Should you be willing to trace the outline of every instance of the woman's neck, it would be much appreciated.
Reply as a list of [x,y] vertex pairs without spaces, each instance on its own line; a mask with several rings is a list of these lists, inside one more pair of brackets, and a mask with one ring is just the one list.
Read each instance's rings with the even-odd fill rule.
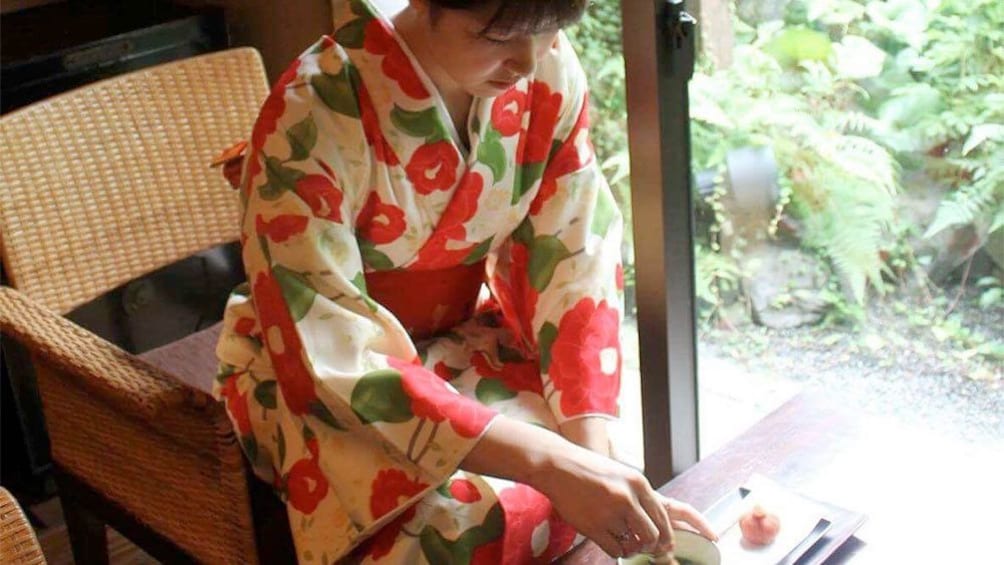
[[453,101],[471,98],[460,86],[447,75],[437,63],[429,48],[431,39],[429,30],[424,22],[420,20],[422,16],[408,6],[390,18],[398,35],[404,40],[421,67],[432,81],[436,87],[444,101]]
[[466,125],[473,99],[472,95],[450,78],[436,62],[429,48],[430,31],[419,15],[409,6],[391,18],[397,33],[409,47],[419,64],[434,84],[460,138],[460,142],[465,148],[470,146]]

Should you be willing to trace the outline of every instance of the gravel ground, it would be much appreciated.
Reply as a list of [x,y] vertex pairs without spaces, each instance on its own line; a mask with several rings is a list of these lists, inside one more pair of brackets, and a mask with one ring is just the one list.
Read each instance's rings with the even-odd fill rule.
[[[927,296],[906,290],[873,301],[865,321],[857,327],[830,325],[774,331],[745,322],[703,330],[700,335],[701,362],[724,361],[753,373],[766,374],[833,394],[868,412],[895,417],[906,423],[924,426],[969,443],[1004,446],[1004,363],[1000,356],[977,353],[995,346],[1000,349],[1004,340],[1004,304],[981,308],[976,290],[970,287],[953,308],[958,288]],[[950,317],[943,315],[951,307]]]

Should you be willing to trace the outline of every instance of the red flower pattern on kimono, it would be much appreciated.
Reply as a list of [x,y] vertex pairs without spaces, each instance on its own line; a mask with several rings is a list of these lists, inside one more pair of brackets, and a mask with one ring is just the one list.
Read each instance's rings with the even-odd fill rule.
[[[504,565],[520,565],[530,563],[548,563],[568,550],[574,540],[576,533],[573,528],[557,517],[548,498],[531,487],[521,484],[512,487],[499,492],[499,499],[505,514],[505,522],[504,543],[505,553],[500,563]],[[532,540],[535,529],[546,523],[550,531],[548,547],[534,558]]]
[[327,176],[319,174],[307,174],[295,183],[295,193],[310,207],[313,214],[317,217],[337,222],[342,222],[341,208],[343,197],[342,191],[336,187],[332,179]]
[[488,543],[476,547],[472,553],[470,565],[499,565],[502,561],[502,557],[504,538],[500,535],[498,538]]
[[449,389],[444,381],[419,365],[407,363],[388,357],[388,363],[402,374],[402,389],[411,398],[411,410],[415,416],[437,423],[447,421],[455,432],[464,437],[471,438],[479,436],[495,414],[494,411]]
[[252,427],[249,415],[249,407],[246,393],[239,393],[237,390],[237,381],[242,372],[238,372],[228,376],[226,381],[220,391],[220,395],[226,400],[226,407],[231,417],[235,422],[239,435],[244,436],[249,436],[252,432]]
[[392,204],[384,203],[376,192],[371,192],[364,206],[357,217],[356,224],[361,234],[368,240],[376,244],[385,244],[394,241],[404,233],[406,226],[403,210]]
[[269,274],[264,272],[258,274],[252,289],[255,306],[279,387],[287,406],[292,413],[298,415],[308,414],[312,403],[318,401],[314,381],[301,356],[303,346],[291,315],[287,307],[281,288],[275,278]]
[[538,363],[534,361],[503,362],[501,367],[497,368],[493,366],[487,356],[482,352],[476,352],[471,358],[471,364],[482,377],[500,379],[510,391],[528,391],[543,395]]
[[301,61],[297,58],[286,70],[276,82],[263,104],[252,130],[251,139],[251,145],[246,158],[249,160],[247,167],[245,194],[249,193],[252,180],[262,171],[262,158],[261,151],[268,136],[276,131],[279,119],[286,111],[285,91],[291,82],[296,78]]
[[452,370],[444,361],[440,361],[435,364],[433,369],[434,373],[441,378],[446,381],[450,380],[455,377]]
[[364,32],[364,50],[372,54],[384,56],[380,67],[385,75],[396,82],[404,93],[415,99],[423,99],[429,97],[429,93],[423,84],[411,62],[392,33],[381,19],[375,17],[367,26]]
[[466,479],[455,479],[450,482],[448,489],[453,498],[463,503],[470,504],[481,500],[482,496],[474,483]]
[[307,226],[309,221],[307,217],[298,215],[288,214],[278,215],[266,221],[260,214],[256,216],[256,230],[259,235],[264,235],[269,239],[277,243],[281,243],[293,236],[303,233]]
[[285,97],[285,91],[287,87],[296,77],[301,62],[297,58],[280,77],[271,90],[261,109],[252,131],[252,151],[257,152],[263,148],[266,138],[276,131],[279,118],[285,113],[286,106]]
[[449,141],[441,140],[422,145],[415,150],[405,168],[406,173],[418,194],[427,195],[437,190],[445,191],[453,187],[455,183],[459,158],[457,151]]
[[534,81],[529,94],[529,100],[531,116],[529,126],[524,134],[525,144],[521,151],[517,151],[517,162],[521,164],[538,163],[547,159],[551,149],[554,130],[557,123],[563,100],[561,93],[552,91],[546,82]]
[[504,138],[519,133],[521,130],[526,101],[526,93],[514,87],[504,92],[493,101],[491,112],[491,122],[494,127]]
[[318,465],[318,447],[316,438],[309,438],[306,443],[309,453],[309,457],[296,461],[290,469],[285,478],[285,485],[289,504],[302,513],[307,514],[312,514],[320,503],[327,495],[329,487],[328,481]]
[[479,199],[484,187],[484,180],[481,174],[469,170],[462,179],[460,185],[443,214],[438,227],[440,231],[451,232],[457,228],[463,228],[464,223],[471,219],[477,211]]
[[532,316],[535,311],[539,297],[538,291],[531,285],[529,277],[529,251],[524,244],[516,242],[511,245],[510,251],[508,280],[498,276],[493,277],[492,284],[496,299],[504,315],[503,319],[517,337],[522,344],[529,344],[536,343],[536,337],[532,328]]
[[549,373],[556,389],[561,391],[561,409],[566,416],[595,412],[615,415],[620,382],[621,356],[619,338],[619,312],[604,301],[597,304],[590,298],[584,298],[561,317],[557,335],[551,347]]
[[[245,221],[242,232],[252,297],[239,290],[228,305],[229,327],[217,350],[229,366],[271,368],[259,377],[278,380],[278,410],[262,410],[255,398],[254,377],[248,373],[229,385],[225,378],[216,385],[245,447],[252,447],[244,433],[248,429],[260,454],[254,470],[265,475],[270,463],[283,465],[269,477],[286,496],[297,554],[343,559],[347,551],[388,562],[422,551],[417,534],[432,526],[448,541],[478,526],[496,527],[501,514],[513,525],[509,540],[504,534],[469,550],[474,565],[551,558],[567,548],[575,532],[555,521],[540,493],[519,489],[499,497],[499,484],[456,472],[462,458],[496,413],[478,402],[473,387],[479,378],[496,378],[512,390],[541,391],[535,346],[539,325],[561,326],[548,377],[563,387],[555,397],[554,416],[561,421],[563,408],[591,410],[606,393],[576,391],[589,388],[562,350],[577,335],[581,354],[608,334],[574,329],[568,309],[583,299],[562,268],[539,297],[527,274],[532,247],[519,241],[527,230],[515,234],[482,205],[490,188],[493,204],[510,200],[534,208],[533,236],[560,238],[567,249],[582,249],[588,230],[565,230],[567,220],[574,209],[579,221],[589,221],[589,206],[557,188],[588,157],[582,130],[565,136],[580,112],[584,82],[573,78],[582,71],[563,37],[530,82],[471,107],[477,122],[506,138],[480,152],[476,135],[468,155],[447,134],[449,119],[403,42],[369,2],[340,3],[335,25],[344,46],[328,37],[306,51],[274,87],[248,139],[250,163],[244,166],[245,192],[268,183],[264,169],[280,162],[300,173],[281,171],[286,187],[272,183],[260,198],[242,198]],[[359,261],[355,254],[326,254],[319,238],[331,236],[394,248],[366,257],[396,270],[457,267],[488,239],[501,247],[498,270],[502,275],[495,300],[505,313],[481,312],[444,336],[435,375],[413,360],[385,359],[385,351],[410,351],[418,340],[396,326],[386,328],[379,344],[361,343],[359,348],[328,347],[322,336],[347,330],[342,316],[327,316],[318,307],[303,311],[285,270],[274,263],[297,253],[293,272],[325,273],[323,297],[352,292]],[[370,456],[381,442],[298,441],[301,430],[327,419],[318,393],[325,384],[313,369],[330,366],[398,369],[407,421],[367,427],[398,448],[407,444],[411,462]],[[423,503],[467,510],[448,521],[425,522],[433,514],[406,507],[429,488],[417,481],[442,485],[449,500],[430,495]],[[603,254],[579,254],[568,260],[575,273],[596,273],[594,260],[614,258],[619,245],[615,231],[601,240]],[[499,334],[499,341],[520,350],[527,361],[470,354],[486,333]],[[313,116],[318,137],[291,155],[283,129]],[[505,403],[510,417],[536,419],[538,406],[525,405],[532,395],[520,394]],[[307,73],[336,70],[352,64],[351,77],[344,73],[316,89],[303,80]],[[589,285],[593,302],[614,294],[612,278]],[[322,457],[352,457],[354,468],[320,465]],[[500,165],[522,182],[507,186],[493,177]],[[352,231],[313,229],[322,220],[344,222]],[[379,311],[351,307],[352,313],[379,324]],[[357,490],[331,504],[335,484]],[[443,381],[465,374],[462,396]],[[519,202],[536,181],[542,183],[533,202]],[[353,529],[371,537],[353,551]],[[605,305],[592,303],[592,319],[601,319]],[[348,301],[331,300],[330,308],[349,308]],[[344,381],[364,377],[353,370],[344,373]],[[346,396],[348,386],[325,392]],[[307,285],[323,282],[320,277],[308,277]],[[352,101],[358,101],[358,115],[353,119]],[[376,515],[389,522],[373,526]],[[597,355],[610,358],[608,346]],[[586,174],[582,182],[599,181]]]
[[531,283],[529,270],[530,256],[529,248],[521,243],[512,245],[511,254],[511,269],[510,276],[524,330],[528,336],[532,336],[532,316],[536,311],[539,298],[539,292]]
[[242,336],[251,336],[254,332],[256,325],[256,319],[245,317],[241,317],[234,323],[234,332]]
[[[468,257],[477,244],[466,242],[466,229],[464,224],[476,214],[479,199],[484,187],[484,178],[478,173],[468,170],[443,214],[435,231],[420,251],[416,266],[423,269],[434,269],[455,266]],[[466,244],[453,249],[447,248],[448,242],[461,242]]]
[[246,184],[243,188],[244,195],[249,195],[252,187],[252,181],[262,170],[261,158],[260,153],[252,148],[246,158],[248,161],[246,179],[245,178]]
[[586,99],[571,133],[546,166],[538,193],[531,204],[530,212],[533,216],[539,214],[544,204],[557,193],[557,179],[563,176],[574,172],[582,168],[592,157],[592,149],[589,145],[590,155],[584,160],[580,158],[579,151],[577,144],[579,133],[588,127],[588,104]]
[[382,132],[378,117],[365,86],[359,85],[359,101],[360,117],[364,133],[368,143],[372,147],[377,160],[392,166],[400,165],[400,162],[393,149],[387,141]]
[[398,469],[385,469],[379,471],[371,486],[370,509],[374,519],[380,518],[397,507],[401,498],[409,499],[427,489],[428,485],[410,478],[402,471]]
[[[408,499],[421,493],[428,485],[416,480],[409,479],[405,473],[397,469],[387,469],[379,471],[371,486],[370,509],[374,519],[378,519],[398,506],[401,498]],[[405,524],[414,518],[416,510],[413,505],[406,510],[367,541],[368,546],[366,550],[372,559],[377,560],[389,553],[396,538]]]

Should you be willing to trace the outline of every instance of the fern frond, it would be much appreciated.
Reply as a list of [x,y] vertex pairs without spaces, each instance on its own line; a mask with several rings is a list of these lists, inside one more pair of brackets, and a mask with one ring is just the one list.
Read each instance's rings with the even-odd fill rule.
[[1004,227],[1004,206],[998,206],[995,214],[988,229],[988,234],[991,234]]
[[842,133],[849,134],[853,134],[866,135],[876,140],[880,140],[888,136],[891,132],[887,123],[881,120],[868,115],[859,111],[848,111],[837,114],[833,127]]
[[999,213],[1000,201],[995,198],[994,191],[988,190],[980,190],[982,184],[976,184],[966,185],[941,202],[936,213],[935,218],[924,234],[924,238],[929,238],[951,227],[965,225],[976,222],[982,216],[989,216],[995,213]]
[[[868,282],[880,293],[883,289],[881,282],[884,266],[880,253],[887,229],[885,223],[878,218],[869,218],[869,208],[855,205],[836,204],[829,212],[827,220],[813,227],[817,233],[815,238],[820,245],[820,250],[829,258],[847,286],[851,294],[859,304],[864,303]],[[822,219],[825,215],[818,215],[816,219]]]
[[723,284],[733,288],[737,287],[742,276],[742,271],[734,260],[719,253],[711,250],[702,245],[697,245],[695,256],[696,267],[695,272],[695,294],[698,299],[717,305],[720,303],[719,286]]

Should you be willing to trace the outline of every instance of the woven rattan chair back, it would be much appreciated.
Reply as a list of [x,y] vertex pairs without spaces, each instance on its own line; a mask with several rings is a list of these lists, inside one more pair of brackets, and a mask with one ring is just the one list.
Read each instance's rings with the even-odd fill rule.
[[0,118],[0,245],[9,284],[61,314],[123,283],[196,252],[238,238],[237,199],[218,171],[207,166],[218,151],[247,136],[268,87],[259,55],[253,48],[241,48],[182,60],[95,83],[26,107]]
[[124,283],[197,252],[238,238],[237,194],[209,164],[221,149],[246,138],[269,88],[259,54],[246,47],[205,55],[142,70],[89,85],[0,117],[0,252],[11,287],[0,287],[0,330],[30,351],[51,444],[55,478],[77,563],[108,563],[104,524],[112,526],[164,562],[259,563],[248,471],[224,408],[204,392],[183,384],[168,368],[157,367],[116,347],[59,315]]
[[0,486],[0,562],[4,563],[22,565],[45,565],[46,561],[34,531],[23,511],[9,491]]

